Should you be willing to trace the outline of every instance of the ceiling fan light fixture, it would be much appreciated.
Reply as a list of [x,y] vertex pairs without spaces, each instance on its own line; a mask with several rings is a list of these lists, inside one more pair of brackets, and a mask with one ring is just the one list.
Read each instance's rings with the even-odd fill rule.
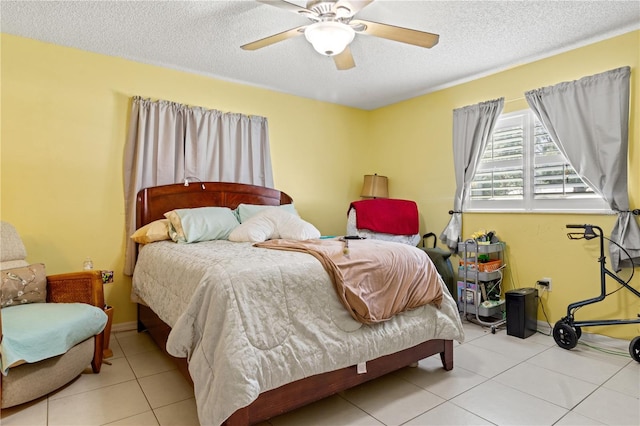
[[341,53],[353,40],[356,32],[348,25],[338,22],[326,21],[315,23],[307,27],[305,31],[305,37],[313,46],[318,53],[328,56],[333,56]]

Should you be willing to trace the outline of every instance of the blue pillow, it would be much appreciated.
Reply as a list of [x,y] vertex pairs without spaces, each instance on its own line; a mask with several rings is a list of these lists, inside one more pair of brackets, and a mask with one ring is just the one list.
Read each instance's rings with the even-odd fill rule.
[[233,229],[239,225],[239,223],[234,213],[231,209],[224,207],[199,207],[201,208],[183,209],[178,209],[165,213],[165,217],[169,220],[169,235],[173,241],[183,243],[190,243],[202,241],[217,240],[226,240]]
[[103,331],[107,321],[107,316],[102,309],[83,303],[37,303],[2,308],[2,317],[3,339],[0,345],[2,374],[6,375],[10,367],[16,366],[24,363],[32,363],[63,354],[77,344]]

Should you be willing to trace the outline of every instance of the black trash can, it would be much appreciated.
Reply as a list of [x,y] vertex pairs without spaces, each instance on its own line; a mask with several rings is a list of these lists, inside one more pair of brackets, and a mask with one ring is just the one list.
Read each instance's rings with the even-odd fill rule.
[[534,334],[537,330],[537,311],[538,291],[534,288],[522,288],[505,292],[507,334],[524,339]]

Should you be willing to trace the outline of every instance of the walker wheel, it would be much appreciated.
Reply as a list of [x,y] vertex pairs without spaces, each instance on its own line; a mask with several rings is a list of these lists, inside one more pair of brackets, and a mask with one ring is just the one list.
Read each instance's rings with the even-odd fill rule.
[[555,341],[561,348],[569,350],[573,348],[577,345],[578,337],[576,330],[567,324],[560,321],[555,324],[553,331],[553,336]]
[[629,352],[631,356],[635,361],[640,363],[640,336],[638,336],[633,339],[630,344],[629,348]]
[[582,334],[581,327],[579,326],[575,326],[573,327],[576,333],[577,339],[579,340]]

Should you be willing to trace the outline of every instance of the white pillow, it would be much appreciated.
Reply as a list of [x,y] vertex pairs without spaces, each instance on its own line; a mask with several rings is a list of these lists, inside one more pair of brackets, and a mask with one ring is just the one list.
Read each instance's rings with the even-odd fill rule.
[[229,241],[242,242],[262,242],[271,239],[283,238],[287,239],[302,240],[312,239],[321,237],[320,231],[310,223],[303,220],[298,216],[278,208],[267,208],[257,213],[248,219],[233,230],[229,236]]
[[276,206],[245,204],[240,203],[235,210],[237,216],[240,223],[243,223],[250,218],[256,214],[266,209],[281,209],[297,216],[299,215],[293,204],[287,204]]

